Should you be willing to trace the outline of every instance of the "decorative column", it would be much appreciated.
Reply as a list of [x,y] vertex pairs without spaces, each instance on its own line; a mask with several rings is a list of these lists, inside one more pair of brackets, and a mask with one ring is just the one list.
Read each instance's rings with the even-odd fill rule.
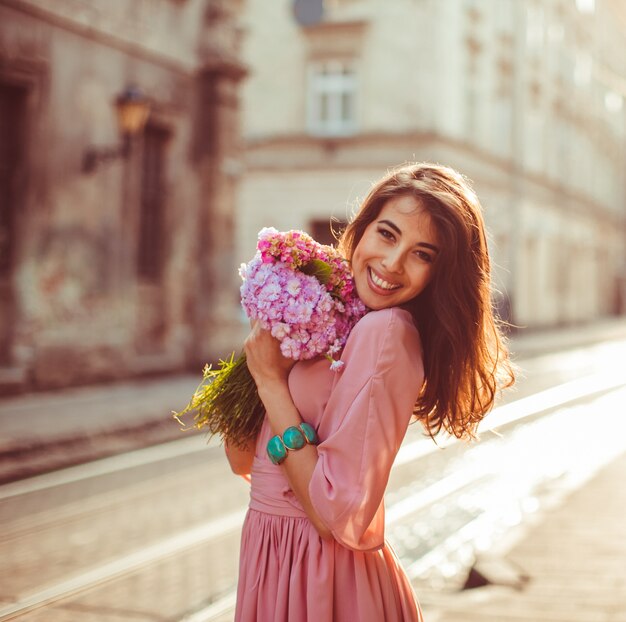
[[205,63],[198,76],[198,106],[195,127],[195,152],[201,176],[201,197],[198,223],[197,290],[195,304],[193,359],[199,363],[225,356],[239,344],[241,329],[236,268],[234,262],[236,189],[239,175],[243,168],[239,124],[239,84],[246,74],[245,68],[237,62],[221,60]]

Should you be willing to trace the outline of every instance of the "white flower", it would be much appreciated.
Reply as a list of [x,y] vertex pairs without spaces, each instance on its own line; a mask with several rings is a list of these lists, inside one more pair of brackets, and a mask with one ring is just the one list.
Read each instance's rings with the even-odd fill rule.
[[340,360],[335,360],[331,363],[330,367],[331,371],[336,372],[340,372],[344,365],[344,362]]

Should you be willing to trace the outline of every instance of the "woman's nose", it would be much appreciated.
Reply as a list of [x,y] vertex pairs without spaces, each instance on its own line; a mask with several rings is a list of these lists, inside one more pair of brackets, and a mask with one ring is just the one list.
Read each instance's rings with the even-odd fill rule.
[[399,251],[392,251],[383,258],[381,263],[386,270],[390,272],[398,273],[402,272],[403,268],[403,254]]

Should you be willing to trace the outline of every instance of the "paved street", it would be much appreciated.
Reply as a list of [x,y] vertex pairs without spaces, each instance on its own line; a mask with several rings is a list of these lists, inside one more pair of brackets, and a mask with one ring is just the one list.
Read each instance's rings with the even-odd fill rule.
[[528,574],[529,581],[522,589],[500,586],[490,586],[462,592],[445,593],[439,592],[422,593],[427,622],[625,622],[626,617],[626,488],[623,484],[626,477],[626,453],[622,453],[581,488],[572,493],[563,503],[542,513],[516,536],[519,540],[506,556]]
[[[617,362],[626,355],[626,339],[592,340],[587,337],[573,347],[548,352],[537,349],[524,362],[518,391],[488,418],[479,444],[453,443],[439,450],[412,425],[392,473],[387,501],[388,537],[402,559],[427,614],[427,622],[504,621],[583,621],[624,622],[623,574],[624,511],[623,479],[626,474],[626,422],[622,416],[626,392]],[[56,620],[225,622],[232,619],[239,533],[248,495],[247,483],[231,474],[216,440],[207,445],[204,436],[176,434],[179,439],[0,486],[0,570],[4,579],[0,591],[0,619]],[[113,386],[107,402],[116,414],[106,418],[106,386],[57,394],[37,421],[40,434],[55,412],[69,431],[76,425],[88,431],[88,413],[97,413],[99,423],[106,421],[114,439],[114,423],[127,425],[132,401],[150,394],[136,422],[144,427],[159,397],[174,409],[197,379],[179,378],[176,391],[168,394],[166,382],[151,381],[153,392],[136,391],[150,384]],[[492,585],[461,591],[474,560]],[[2,406],[21,404],[23,414],[36,405],[46,407],[43,395],[3,401]],[[544,348],[557,342],[557,336],[543,335]]]

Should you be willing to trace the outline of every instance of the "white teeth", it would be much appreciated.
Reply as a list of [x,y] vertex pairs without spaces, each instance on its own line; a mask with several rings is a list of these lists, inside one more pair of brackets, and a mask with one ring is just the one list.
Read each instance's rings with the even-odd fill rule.
[[388,282],[378,277],[372,269],[370,269],[370,274],[373,282],[378,286],[384,289],[391,290],[400,287],[400,285],[395,285]]

